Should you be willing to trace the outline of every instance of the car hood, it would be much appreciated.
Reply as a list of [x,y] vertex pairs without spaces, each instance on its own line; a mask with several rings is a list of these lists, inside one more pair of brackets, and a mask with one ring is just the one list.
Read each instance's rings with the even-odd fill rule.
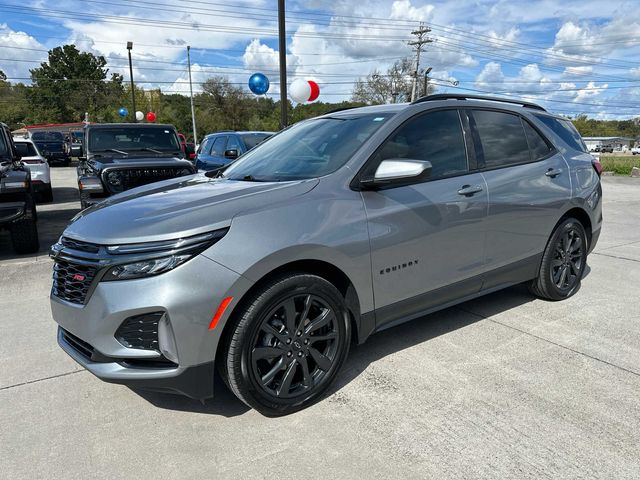
[[103,156],[90,158],[89,164],[98,169],[117,167],[144,167],[151,166],[159,168],[178,165],[191,166],[191,162],[182,158],[171,156],[151,156],[141,155],[135,156],[134,155],[127,157],[119,157]]
[[110,198],[79,213],[66,229],[64,235],[87,242],[108,245],[166,240],[193,235],[229,226],[233,217],[244,211],[267,207],[307,193],[320,182],[316,179],[287,182],[256,182],[229,180],[224,178],[212,179],[202,174],[159,182],[127,191]]

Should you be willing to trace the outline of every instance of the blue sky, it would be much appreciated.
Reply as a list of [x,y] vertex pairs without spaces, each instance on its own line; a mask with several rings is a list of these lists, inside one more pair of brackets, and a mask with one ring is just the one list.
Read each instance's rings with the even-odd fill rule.
[[[552,111],[573,115],[584,113],[601,118],[625,118],[640,116],[640,19],[637,1],[570,0],[558,1],[467,0],[447,1],[400,0],[325,1],[311,0],[303,2],[287,1],[287,53],[290,81],[299,77],[317,80],[321,88],[321,101],[339,101],[350,97],[354,81],[376,68],[383,71],[396,60],[412,54],[407,42],[421,20],[432,29],[433,42],[427,46],[421,64],[432,67],[431,79],[441,92],[481,92],[522,97],[540,102]],[[186,45],[191,45],[194,81],[201,82],[214,74],[226,74],[232,82],[245,86],[250,73],[263,70],[272,80],[271,95],[278,94],[277,9],[277,0],[250,0],[228,3],[217,0],[62,0],[57,2],[5,0],[0,4],[0,67],[12,81],[28,81],[29,71],[45,58],[47,49],[65,43],[74,43],[81,49],[106,56],[111,70],[128,76],[126,41],[134,41],[134,78],[145,88],[161,88],[166,92],[187,93]]]

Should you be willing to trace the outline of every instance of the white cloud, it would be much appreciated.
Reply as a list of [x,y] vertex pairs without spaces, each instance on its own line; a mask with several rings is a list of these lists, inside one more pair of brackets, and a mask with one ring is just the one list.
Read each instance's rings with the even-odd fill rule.
[[500,64],[496,62],[488,62],[480,73],[476,78],[475,84],[478,88],[485,89],[495,89],[500,87],[498,86],[504,82],[505,77]]
[[15,81],[25,82],[24,78],[30,77],[29,70],[38,66],[38,62],[43,61],[46,57],[46,48],[33,37],[23,32],[13,30],[6,24],[0,22],[0,58],[10,59],[8,60],[0,60],[0,68],[6,75],[10,79],[21,79]]

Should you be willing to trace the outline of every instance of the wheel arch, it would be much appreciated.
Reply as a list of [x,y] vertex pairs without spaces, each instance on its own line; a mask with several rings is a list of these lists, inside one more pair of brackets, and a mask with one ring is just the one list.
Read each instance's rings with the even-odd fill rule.
[[362,325],[359,296],[353,283],[345,272],[331,263],[323,260],[313,259],[302,259],[289,262],[273,269],[264,275],[251,286],[234,305],[222,330],[218,344],[217,355],[224,350],[221,346],[226,343],[235,323],[233,320],[249,299],[266,284],[276,277],[285,275],[289,273],[304,273],[316,275],[328,281],[336,287],[345,299],[352,331],[352,339],[361,344],[370,332],[368,328]]
[[552,234],[561,222],[567,218],[576,218],[583,226],[585,230],[587,236],[587,240],[589,247],[591,244],[593,231],[592,230],[592,222],[590,217],[586,210],[580,207],[574,207],[567,211],[558,221],[552,230]]

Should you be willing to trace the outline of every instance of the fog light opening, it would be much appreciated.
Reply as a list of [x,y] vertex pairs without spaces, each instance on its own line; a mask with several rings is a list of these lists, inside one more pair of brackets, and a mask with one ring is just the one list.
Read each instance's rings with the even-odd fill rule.
[[158,339],[160,352],[169,360],[177,364],[178,364],[178,355],[173,330],[166,314],[160,319],[158,326]]

